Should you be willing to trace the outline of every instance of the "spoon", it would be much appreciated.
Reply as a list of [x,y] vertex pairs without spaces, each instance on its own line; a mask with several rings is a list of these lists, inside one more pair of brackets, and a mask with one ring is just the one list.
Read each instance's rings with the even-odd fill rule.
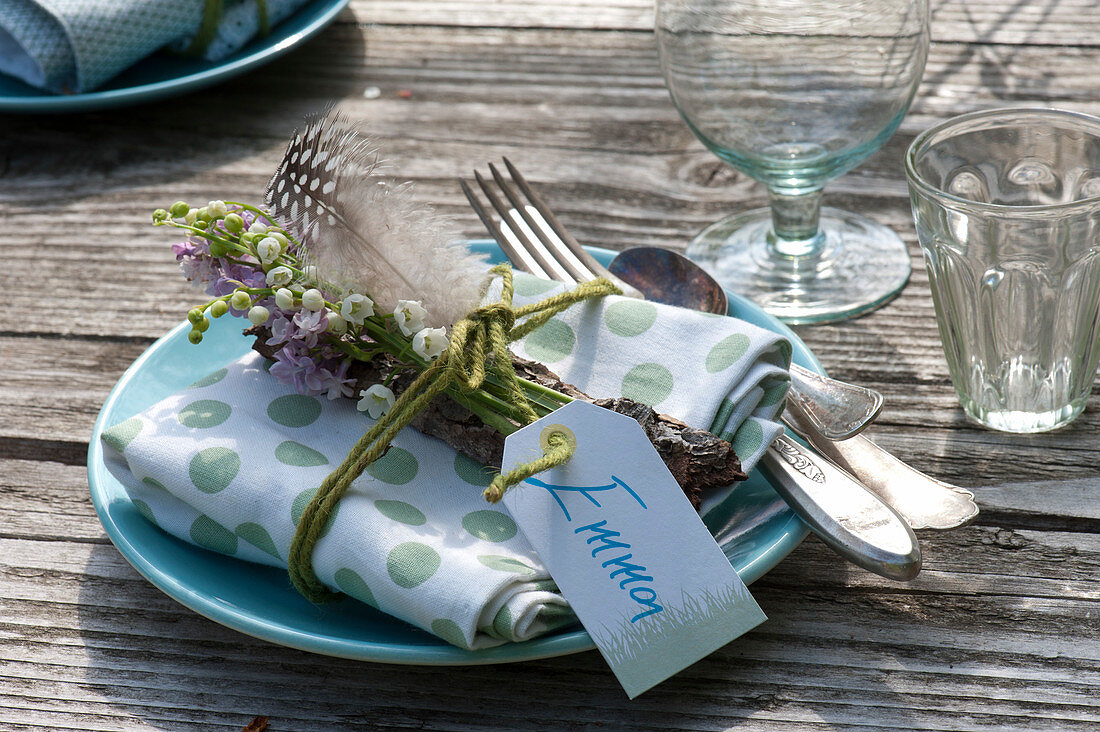
[[[669,250],[652,247],[635,247],[620,252],[609,265],[610,272],[645,294],[646,299],[690,309],[725,315],[729,309],[725,290],[704,270],[688,258]],[[809,424],[829,440],[846,440],[856,435],[878,416],[883,404],[883,396],[877,391],[826,377],[792,363],[790,371],[793,388],[790,399],[797,400]]]
[[[978,508],[970,491],[936,480],[907,465],[859,433],[878,413],[882,405],[882,395],[872,390],[829,379],[792,363],[792,386],[810,381],[813,388],[792,390],[784,420],[794,431],[877,494],[902,517],[911,528],[951,529],[966,524],[978,515]],[[728,311],[725,291],[703,269],[687,258],[669,250],[638,246],[619,253],[609,265],[610,271],[642,292],[648,299],[706,312],[724,314]],[[806,397],[806,392],[822,395],[816,400]]]

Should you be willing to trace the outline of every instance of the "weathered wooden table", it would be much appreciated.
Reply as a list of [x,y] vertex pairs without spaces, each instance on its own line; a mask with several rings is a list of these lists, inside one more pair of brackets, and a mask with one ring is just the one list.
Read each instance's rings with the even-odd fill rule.
[[[889,402],[872,435],[906,461],[947,480],[974,487],[984,512],[974,525],[948,533],[922,532],[926,568],[912,584],[896,584],[852,568],[811,537],[752,588],[770,621],[635,701],[628,701],[597,653],[505,666],[443,668],[378,665],[317,656],[253,640],[202,618],[164,596],[132,570],[107,539],[92,510],[83,462],[96,411],[128,363],[182,318],[193,298],[148,213],[179,198],[195,201],[259,194],[300,117],[333,101],[371,127],[423,199],[456,216],[470,236],[484,236],[455,180],[503,154],[518,162],[582,241],[617,248],[639,243],[676,247],[724,212],[763,205],[764,189],[722,165],[695,140],[673,110],[659,72],[649,0],[415,0],[358,0],[321,37],[272,65],[206,92],[136,108],[76,116],[0,117],[0,280],[5,302],[0,352],[0,730],[232,730],[266,714],[274,731],[398,728],[453,729],[1100,729],[1100,402],[1065,431],[1033,437],[1005,436],[966,423],[950,387],[910,213],[900,158],[914,135],[939,119],[968,110],[1014,104],[1052,105],[1100,114],[1096,3],[1079,0],[936,0],[932,49],[923,84],[904,126],[878,155],[828,187],[825,202],[861,211],[898,231],[910,246],[915,273],[900,297],[870,316],[839,325],[797,329],[833,374],[883,390]],[[1020,481],[1073,477],[1092,481],[1034,490]]]

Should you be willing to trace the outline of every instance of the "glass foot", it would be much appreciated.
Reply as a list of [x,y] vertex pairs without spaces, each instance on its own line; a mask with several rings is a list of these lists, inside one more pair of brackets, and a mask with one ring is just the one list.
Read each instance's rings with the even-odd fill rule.
[[823,242],[811,255],[792,257],[779,254],[768,241],[771,224],[771,209],[763,208],[725,218],[706,228],[687,246],[686,255],[701,265],[724,287],[752,301],[777,318],[791,324],[825,323],[851,318],[881,306],[898,293],[908,280],[912,265],[906,246],[894,232],[862,216],[831,208],[822,208],[820,222]]

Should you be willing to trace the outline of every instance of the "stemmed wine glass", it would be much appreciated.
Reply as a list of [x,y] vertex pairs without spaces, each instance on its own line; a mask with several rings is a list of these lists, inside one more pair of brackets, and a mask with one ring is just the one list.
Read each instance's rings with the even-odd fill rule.
[[753,300],[774,315],[790,323],[827,322],[851,317],[881,305],[902,288],[911,270],[906,247],[895,233],[863,216],[820,206],[824,184],[859,164],[888,140],[903,118],[922,76],[928,48],[928,0],[658,0],[656,32],[663,72],[674,103],[694,134],[720,158],[768,187],[770,207],[724,218],[703,230],[689,245],[686,254],[709,270],[724,286]]

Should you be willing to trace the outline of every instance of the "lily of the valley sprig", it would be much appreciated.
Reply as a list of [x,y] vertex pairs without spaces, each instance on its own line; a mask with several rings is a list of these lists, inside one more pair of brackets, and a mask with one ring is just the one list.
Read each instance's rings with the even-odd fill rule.
[[[432,315],[419,300],[397,299],[392,311],[384,312],[369,292],[356,292],[321,280],[295,235],[275,222],[275,216],[247,203],[215,201],[197,209],[182,201],[153,213],[154,225],[175,227],[187,233],[187,240],[172,246],[184,275],[212,298],[188,312],[191,343],[199,344],[213,319],[228,315],[243,318],[268,330],[266,345],[275,349],[271,374],[300,393],[331,398],[352,397],[355,381],[347,375],[353,361],[370,361],[386,353],[395,367],[384,381],[359,392],[358,408],[376,419],[384,415],[396,399],[389,382],[402,370],[421,372],[448,347],[447,326],[431,326]],[[507,398],[506,387],[490,379],[483,389],[451,395],[501,433],[509,434],[522,424]],[[547,414],[569,399],[538,384],[523,381],[522,388],[538,414]]]
[[[351,360],[367,360],[386,352],[413,368],[422,369],[447,346],[446,328],[425,327],[426,310],[417,301],[401,300],[393,313],[376,313],[375,303],[368,294],[346,292],[338,298],[331,287],[320,281],[310,265],[303,264],[298,241],[263,212],[246,204],[215,201],[196,209],[181,201],[154,213],[154,222],[188,231],[188,240],[173,247],[184,274],[214,298],[189,312],[191,343],[200,343],[212,319],[228,314],[246,317],[254,325],[265,325],[271,334],[266,344],[279,347],[270,373],[305,395],[350,396],[353,383],[346,375]],[[376,417],[384,413],[386,401],[375,398],[390,391],[381,384],[369,396],[363,393],[363,409]]]

